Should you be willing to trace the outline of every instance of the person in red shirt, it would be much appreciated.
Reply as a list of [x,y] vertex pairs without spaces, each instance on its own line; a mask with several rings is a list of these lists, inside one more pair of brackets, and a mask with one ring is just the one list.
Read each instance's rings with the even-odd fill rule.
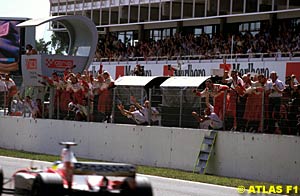
[[224,84],[228,84],[230,87],[229,96],[229,100],[228,104],[227,111],[226,110],[228,116],[232,116],[233,118],[233,126],[231,130],[234,131],[238,130],[237,129],[237,111],[236,111],[238,100],[238,96],[242,96],[246,90],[243,88],[244,84],[243,80],[239,77],[238,73],[236,70],[232,70],[231,73],[231,77],[228,77],[224,74],[222,81]]
[[212,98],[212,104],[214,107],[214,113],[216,113],[222,120],[223,118],[224,96],[225,95],[224,91],[228,89],[229,89],[227,85],[214,84],[211,79],[207,79],[205,83],[206,87],[203,91],[200,92],[196,90],[192,91],[198,96],[205,97],[205,101],[206,103],[210,103],[210,99]]
[[98,106],[98,112],[104,113],[105,117],[104,121],[110,122],[110,118],[112,110],[112,89],[114,86],[114,81],[111,77],[109,73],[106,71],[105,70],[102,74],[103,80],[101,87],[98,92],[99,93]]

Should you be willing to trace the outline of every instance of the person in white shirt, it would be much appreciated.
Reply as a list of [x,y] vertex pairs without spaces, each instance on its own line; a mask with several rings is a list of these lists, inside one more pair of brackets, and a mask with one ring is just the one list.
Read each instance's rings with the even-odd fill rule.
[[11,111],[11,103],[14,97],[17,94],[18,90],[17,92],[17,87],[15,83],[12,78],[11,79],[9,74],[5,74],[5,78],[3,79],[2,79],[5,83],[8,91],[7,94],[7,100],[6,104],[8,107],[8,113],[12,112]]
[[266,93],[268,96],[269,103],[268,104],[268,109],[267,114],[268,112],[267,129],[267,133],[274,133],[275,130],[279,128],[278,122],[280,117],[280,111],[281,99],[283,95],[283,92],[285,88],[285,84],[280,80],[279,80],[276,72],[272,71],[270,75],[270,79],[267,81],[266,86]]
[[124,106],[121,104],[120,104],[117,106],[121,113],[123,115],[129,118],[130,118],[136,122],[136,124],[141,125],[148,125],[148,123],[145,117],[141,111],[136,109],[137,108],[133,105],[131,105],[129,110],[124,109]]
[[136,107],[144,116],[148,124],[156,124],[157,120],[158,122],[158,117],[159,113],[157,109],[153,107],[150,106],[150,102],[149,100],[145,100],[143,106],[137,102],[136,98],[133,96],[131,96],[130,99],[131,101]]
[[8,90],[5,82],[3,78],[2,80],[2,76],[0,76],[0,108],[4,108],[5,107],[6,99],[5,101],[8,91]]
[[220,130],[223,128],[223,122],[214,111],[214,107],[212,105],[208,104],[207,103],[207,107],[204,112],[205,115],[203,116],[198,115],[196,112],[192,112],[192,114],[200,123],[209,124],[207,129]]
[[27,109],[28,110],[29,110],[31,114],[30,114],[32,118],[36,118],[40,113],[41,115],[41,111],[39,111],[39,108],[37,106],[36,102],[33,100],[32,100],[30,96],[26,96],[24,101],[24,105]]

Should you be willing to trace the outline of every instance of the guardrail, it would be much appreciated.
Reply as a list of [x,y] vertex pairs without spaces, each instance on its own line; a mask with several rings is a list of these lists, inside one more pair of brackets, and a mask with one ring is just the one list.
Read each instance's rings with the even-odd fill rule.
[[205,55],[191,55],[169,56],[160,56],[138,57],[122,57],[122,56],[117,58],[113,57],[107,58],[108,57],[98,58],[94,57],[94,62],[123,62],[136,61],[136,63],[138,63],[142,61],[147,63],[149,61],[154,61],[158,62],[160,61],[179,60],[197,60],[200,62],[204,60],[208,60],[212,61],[215,59],[223,59],[224,62],[229,61],[227,62],[232,61],[236,62],[239,59],[248,59],[248,62],[249,61],[254,58],[259,59],[262,61],[267,60],[265,59],[271,58],[275,60],[280,60],[281,58],[285,58],[289,60],[292,60],[293,58],[300,57],[300,52],[277,52],[273,53],[258,53],[236,54],[227,54]]

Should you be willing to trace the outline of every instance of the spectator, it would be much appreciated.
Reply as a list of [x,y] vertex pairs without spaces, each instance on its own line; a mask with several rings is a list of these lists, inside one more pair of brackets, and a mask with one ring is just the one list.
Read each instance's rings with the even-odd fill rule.
[[219,130],[221,130],[223,127],[223,123],[221,119],[220,119],[216,113],[214,113],[214,107],[208,103],[206,108],[204,112],[204,116],[201,116],[195,112],[192,112],[192,115],[199,121],[197,122],[203,123],[208,122],[209,126],[208,125],[208,129]]
[[11,103],[14,97],[17,93],[18,92],[17,87],[14,81],[10,76],[9,74],[5,74],[5,78],[4,80],[6,84],[8,91],[7,97],[8,113],[12,112],[11,111]]
[[270,75],[270,79],[268,81],[266,85],[266,90],[268,94],[268,115],[269,119],[267,121],[268,130],[266,131],[269,133],[271,132],[272,134],[272,130],[274,130],[279,127],[279,126],[278,122],[280,117],[279,112],[280,114],[281,97],[282,97],[285,86],[283,82],[282,81],[278,79],[277,73],[274,71],[272,71]]
[[23,114],[24,108],[24,104],[22,100],[20,99],[19,94],[16,98],[16,99],[13,100],[11,104],[11,111],[10,115],[13,116],[22,116]]
[[38,109],[36,102],[32,100],[30,96],[26,96],[24,101],[24,105],[26,109],[30,112],[30,116],[33,118],[37,118],[37,116],[41,115],[41,111],[39,111],[39,107]]
[[98,74],[97,78],[92,82],[93,101],[93,112],[94,120],[97,122],[101,122],[105,119],[105,115],[101,113],[98,109],[100,103],[99,102],[99,98],[101,94],[105,87],[104,83],[104,79],[102,75],[103,74]]
[[102,89],[99,89],[99,93],[98,108],[98,112],[100,112],[105,115],[104,120],[105,121],[109,122],[111,121],[112,103],[112,88],[114,88],[114,81],[110,75],[109,72],[105,71],[102,74],[103,80]]
[[227,113],[228,117],[229,115],[233,117],[233,126],[231,130],[233,131],[237,130],[237,113],[236,109],[237,109],[238,96],[242,96],[245,93],[244,84],[243,80],[238,76],[238,72],[236,70],[232,70],[231,73],[231,78],[230,76],[228,79],[226,75],[223,76],[222,81],[223,83],[228,84],[229,88],[230,86],[229,97],[229,101],[227,109]]
[[243,115],[243,119],[246,121],[245,124],[245,130],[243,131],[250,132],[254,132],[258,131],[261,132],[263,131],[262,124],[262,112],[263,110],[262,101],[264,93],[264,87],[266,79],[265,79],[264,75],[260,75],[257,77],[257,81],[252,81],[250,87],[249,85],[247,86],[245,94],[246,94],[247,98],[245,106],[245,111]]
[[29,55],[33,55],[38,54],[36,50],[35,50],[31,44],[27,44],[26,47],[26,54]]
[[157,109],[153,107],[150,106],[150,104],[149,100],[145,100],[143,106],[138,103],[135,97],[131,96],[130,99],[131,101],[136,107],[144,116],[146,120],[147,123],[152,125],[153,124],[157,124],[158,120],[158,117],[159,113]]
[[279,118],[278,122],[278,126],[274,131],[275,134],[290,134],[290,130],[288,116],[288,108],[287,104],[281,104],[280,107]]
[[292,84],[294,87],[298,87],[297,86],[299,83],[295,75],[293,74],[291,76]]
[[7,97],[8,90],[5,82],[1,75],[0,76],[0,108],[5,108],[5,105]]
[[46,76],[43,76],[39,74],[37,75],[43,79],[44,80],[39,82],[46,85],[48,85],[53,88],[55,88],[55,93],[53,103],[54,109],[54,113],[57,114],[57,109],[59,109],[59,114],[64,115],[66,115],[68,110],[67,105],[70,101],[69,95],[68,97],[65,91],[66,87],[66,86],[65,82],[58,76],[57,72],[53,72],[51,78]]
[[[75,104],[72,102],[69,103],[68,106],[70,112],[74,112],[74,115],[71,116],[73,116],[74,116],[74,119],[74,120],[79,121],[87,121],[89,116],[89,107],[87,103],[87,100],[85,99],[83,99],[82,104]],[[71,115],[70,114],[69,118],[70,117]]]
[[144,76],[145,75],[144,71],[144,67],[139,64],[137,64],[136,67],[135,67],[133,72],[135,76]]
[[143,114],[138,110],[136,108],[134,105],[131,105],[129,110],[124,109],[124,106],[121,104],[120,104],[117,106],[121,113],[123,115],[135,121],[137,123],[135,124],[142,125],[148,125],[148,124],[147,120]]
[[228,89],[228,86],[224,85],[216,84],[213,83],[211,79],[207,79],[205,82],[205,88],[203,91],[199,92],[195,89],[193,92],[194,93],[198,96],[205,97],[205,102],[208,103],[212,104],[214,107],[214,111],[222,120],[223,116],[223,112],[224,96],[224,91]]
[[78,80],[78,78],[74,75],[76,74],[70,74],[69,80],[66,82],[68,82],[66,90],[71,94],[71,98],[74,103],[77,104],[81,104],[82,106],[82,101],[84,97],[84,89],[83,87]]
[[49,114],[48,108],[43,104],[41,99],[37,98],[39,99],[36,99],[36,103],[38,110],[38,112],[36,118],[47,118]]
[[300,129],[300,85],[298,85],[297,88],[296,92],[294,93],[294,97],[289,104],[289,110],[288,115],[289,123],[291,134],[295,135],[299,135]]

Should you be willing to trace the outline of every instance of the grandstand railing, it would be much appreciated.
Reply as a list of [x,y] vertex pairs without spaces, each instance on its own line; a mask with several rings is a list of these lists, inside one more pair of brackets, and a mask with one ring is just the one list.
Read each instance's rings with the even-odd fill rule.
[[259,59],[260,61],[271,60],[292,60],[297,57],[300,57],[300,52],[276,52],[272,53],[258,53],[236,54],[226,54],[204,55],[192,55],[170,56],[160,56],[138,57],[123,57],[113,58],[115,57],[107,58],[108,57],[102,58],[94,58],[94,62],[107,62],[111,63],[128,62],[136,61],[137,63],[142,61],[147,63],[149,61],[153,62],[154,61],[159,62],[163,61],[167,62],[170,60],[174,61],[175,60],[187,60],[185,61],[193,60],[197,60],[200,62],[205,60],[206,61],[210,61],[212,62],[217,59],[219,59],[217,60],[223,59],[225,63],[226,61],[230,62],[234,61],[235,62],[239,59],[248,59],[248,61],[250,61],[254,59]]

